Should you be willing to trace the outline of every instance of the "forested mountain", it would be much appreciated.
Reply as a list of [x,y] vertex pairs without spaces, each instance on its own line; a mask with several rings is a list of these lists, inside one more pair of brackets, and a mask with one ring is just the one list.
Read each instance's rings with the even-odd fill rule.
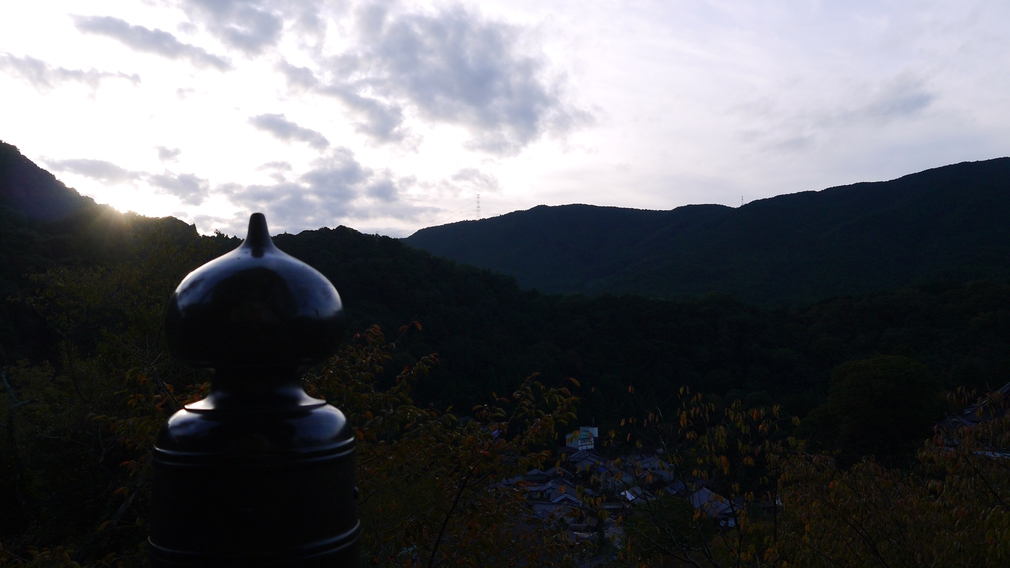
[[[1006,212],[998,180],[1006,160],[961,165],[918,174],[933,180],[928,184],[898,180],[786,197],[806,216],[800,222],[774,199],[733,210],[706,205],[666,213],[584,207],[540,208],[482,223],[510,223],[532,214],[565,221],[537,225],[544,240],[557,237],[547,227],[564,227],[578,237],[557,246],[555,260],[574,272],[592,267],[602,283],[625,251],[688,245],[660,235],[719,233],[706,251],[727,250],[732,238],[766,243],[748,245],[758,259],[780,259],[763,271],[750,272],[765,304],[797,297],[798,282],[783,266],[818,267],[811,251],[834,251],[838,268],[805,274],[811,295],[843,293],[814,303],[762,308],[740,300],[748,294],[700,293],[719,275],[734,283],[724,264],[692,266],[697,288],[688,299],[548,294],[523,288],[509,275],[459,263],[406,245],[402,240],[362,234],[344,226],[274,236],[282,250],[316,267],[338,287],[348,313],[348,335],[340,357],[308,372],[303,382],[313,395],[337,402],[364,433],[374,427],[384,433],[358,439],[362,518],[370,545],[393,552],[372,562],[384,566],[416,565],[403,551],[430,550],[432,529],[479,525],[499,549],[526,550],[510,541],[526,505],[512,492],[506,508],[498,482],[533,467],[550,469],[561,434],[578,425],[596,424],[609,444],[606,450],[618,462],[645,447],[680,461],[704,486],[746,505],[758,521],[731,536],[686,503],[660,498],[659,518],[631,512],[625,520],[642,538],[608,549],[612,567],[636,558],[669,558],[669,550],[650,548],[651,530],[674,536],[673,545],[695,549],[708,540],[740,563],[747,548],[733,542],[762,543],[767,565],[820,565],[801,560],[840,554],[834,547],[845,527],[870,525],[889,543],[896,521],[903,529],[891,556],[928,549],[962,564],[966,554],[950,550],[982,551],[1001,566],[1003,550],[986,548],[985,529],[964,528],[964,518],[982,519],[990,498],[978,483],[960,485],[959,461],[983,455],[969,447],[955,455],[940,446],[918,454],[947,410],[945,393],[961,386],[992,391],[1010,378],[1010,284],[973,277],[1002,274],[998,257],[1004,229],[995,225]],[[133,566],[143,564],[150,501],[150,451],[157,429],[176,408],[205,394],[207,376],[173,360],[164,339],[165,301],[186,273],[240,243],[223,235],[203,237],[181,220],[124,214],[80,196],[6,145],[0,144],[0,566]],[[859,259],[877,245],[884,257],[927,276],[875,281]],[[467,487],[466,459],[484,468],[484,456],[497,466],[454,513],[457,487]],[[795,253],[795,265],[779,257],[791,238],[783,226],[820,240]],[[877,465],[916,467],[917,455],[938,465],[929,475],[898,477]],[[870,508],[841,512],[818,504],[824,499],[844,505],[877,493]],[[964,256],[942,279],[916,266]],[[1006,474],[1005,467],[972,463],[965,479]],[[519,461],[496,460],[489,442],[510,444],[501,451],[530,454]],[[512,243],[536,254],[535,238],[526,234]],[[605,503],[589,506],[578,514],[605,518]],[[731,255],[726,262],[758,267],[758,260]],[[558,540],[555,553],[576,557],[567,540]],[[516,419],[506,437],[495,415]],[[691,262],[705,262],[702,252],[681,251]],[[497,556],[478,545],[462,554]],[[539,552],[550,540],[532,529]],[[937,527],[958,547],[936,541]],[[867,188],[887,188],[888,203]],[[679,543],[680,534],[690,529],[697,539]],[[782,488],[780,516],[770,513]],[[1007,424],[992,432],[1009,441]],[[970,215],[980,215],[972,225],[956,226]],[[974,187],[963,196],[950,189]]]
[[[153,232],[161,232],[180,243],[198,239],[196,228],[172,217],[154,219],[131,213],[123,214],[106,205],[101,205],[69,188],[22,155],[15,146],[0,141],[0,300],[14,300],[30,286],[26,275],[40,274],[55,266],[78,267],[125,261],[129,257],[136,239]],[[0,301],[0,359],[5,365],[23,357],[36,358],[51,356],[52,338],[37,314],[25,304],[14,301]]]
[[[416,319],[424,329],[399,340],[398,366],[436,351],[442,361],[417,390],[421,400],[467,408],[489,392],[505,392],[534,371],[554,382],[575,376],[585,387],[582,415],[604,420],[626,405],[628,386],[659,400],[672,399],[680,386],[785,403],[801,416],[824,400],[831,370],[845,361],[882,355],[906,355],[925,363],[946,387],[998,383],[1010,368],[1010,287],[996,283],[931,284],[867,296],[847,296],[789,309],[759,309],[727,295],[711,294],[680,302],[632,296],[558,296],[522,290],[514,279],[411,249],[401,241],[338,227],[275,236],[278,247],[316,267],[335,283],[345,302],[352,334],[376,323],[389,333]],[[921,212],[900,217],[918,219],[904,240],[911,251],[920,239],[939,245],[930,235],[949,235],[950,249],[915,253],[917,258],[938,258],[976,242],[978,250],[966,259],[982,262],[1000,246],[1002,230],[991,221],[1001,215],[997,173],[1010,166],[1008,160],[951,166],[882,184],[868,184],[753,203],[739,210],[709,206],[654,212],[587,207],[542,208],[464,226],[498,226],[531,216],[568,219],[560,225],[590,245],[581,257],[616,260],[621,251],[641,249],[638,233],[688,233],[730,226],[730,217],[749,219],[747,227],[734,220],[736,230],[772,235],[751,240],[784,244],[785,235],[775,227],[789,226],[786,204],[801,212],[817,208],[837,226],[862,211],[863,226],[852,224],[853,252],[873,247],[871,236],[887,232],[902,234],[898,220],[886,225],[869,221],[910,203],[920,203]],[[0,345],[5,365],[22,358],[57,361],[60,333],[24,301],[39,285],[23,275],[60,267],[152,266],[152,241],[199,249],[187,270],[238,244],[238,239],[199,237],[193,227],[172,218],[154,219],[120,213],[79,196],[5,144],[3,164],[16,164],[16,175],[0,172],[0,179],[42,180],[19,193],[5,190],[2,229],[4,303],[0,312]],[[97,307],[74,331],[86,347],[95,341],[86,339],[123,324]],[[18,200],[34,191],[46,202],[73,204],[59,215],[29,217]],[[838,259],[840,284],[825,273],[815,288],[851,292],[845,283],[858,278]],[[939,196],[928,210],[920,196],[925,186],[962,204],[946,206],[949,215],[941,215]],[[989,216],[973,225],[978,233],[951,224],[985,203]],[[976,180],[975,191],[957,200],[950,192],[955,180]],[[184,271],[147,292],[166,297]],[[780,267],[778,276],[794,284],[803,279]],[[797,224],[810,233],[818,224],[808,219]],[[617,219],[622,230],[598,230]],[[573,267],[579,256],[574,252],[562,255]],[[534,231],[523,237],[533,254]],[[840,254],[848,249],[824,236]],[[930,216],[944,220],[927,229]],[[543,222],[543,238],[550,238]]]
[[404,240],[410,245],[449,258],[516,277],[522,287],[550,293],[629,293],[666,299],[684,299],[715,291],[732,293],[743,301],[760,305],[793,305],[838,295],[874,292],[939,280],[962,281],[1010,276],[1010,157],[935,168],[887,182],[863,183],[758,200],[737,208],[714,205],[692,205],[668,211],[648,211],[584,205],[544,206],[478,221],[466,221],[421,230]]
[[[682,385],[723,395],[731,391],[765,394],[805,414],[825,394],[830,370],[848,360],[883,354],[910,355],[925,363],[947,386],[990,384],[1010,368],[1010,331],[1004,321],[1010,302],[1010,288],[1002,284],[932,284],[860,297],[847,296],[786,310],[761,310],[726,295],[702,295],[686,303],[632,296],[567,297],[522,290],[514,279],[411,249],[398,240],[338,227],[275,236],[278,247],[318,268],[337,286],[347,307],[351,333],[377,323],[388,332],[417,319],[424,330],[404,337],[398,357],[405,363],[436,351],[442,356],[431,381],[419,386],[421,399],[466,408],[489,391],[504,392],[533,371],[553,380],[576,377],[588,387],[582,411],[588,417],[606,417],[621,405],[629,384],[662,400]],[[873,249],[873,236],[891,234],[916,258],[946,258],[974,243],[977,249],[961,256],[967,266],[998,274],[996,251],[1010,241],[1001,237],[1009,228],[996,226],[1007,201],[997,182],[1010,159],[941,168],[888,183],[860,185],[767,200],[736,209],[704,205],[661,212],[576,206],[536,209],[458,227],[500,229],[495,238],[504,238],[527,217],[539,217],[539,237],[550,240],[557,230],[588,246],[558,256],[567,266],[615,263],[622,252],[644,249],[642,234],[652,235],[652,247],[671,246],[656,235],[710,233],[720,226],[759,236],[748,240],[777,244],[762,255],[787,255],[785,226],[807,234],[822,226],[840,227],[854,218],[847,230],[821,231],[820,248],[835,248],[837,269],[811,285],[812,273],[797,275],[781,266],[752,275],[755,288],[770,289],[775,275],[793,290],[806,278],[811,289],[857,292],[864,274],[855,259]],[[82,197],[20,155],[13,146],[3,145],[2,179],[2,285],[5,298],[27,297],[36,285],[25,273],[41,274],[53,267],[113,266],[143,258],[151,234],[184,248],[206,241],[203,261],[238,244],[238,239],[199,237],[193,227],[172,218],[154,219],[118,212]],[[0,309],[0,347],[6,365],[21,358],[54,359],[58,333],[22,301],[6,301]],[[512,247],[535,259],[537,232],[531,229]],[[74,332],[86,336],[116,323],[95,317]],[[979,222],[958,228],[953,221],[984,207]],[[879,246],[883,259],[911,268],[913,260],[894,260],[886,243]],[[61,212],[41,215],[32,195]],[[852,249],[842,246],[842,232],[851,235]],[[953,186],[971,188],[958,197]],[[163,283],[165,298],[175,282]],[[756,264],[737,255],[735,262]],[[897,214],[917,203],[914,212]],[[889,213],[892,223],[877,222]]]
[[0,141],[0,204],[20,212],[32,219],[40,219],[50,221],[63,219],[84,208],[94,205],[94,201],[68,189],[50,173],[37,167],[34,163],[25,157],[13,146]]

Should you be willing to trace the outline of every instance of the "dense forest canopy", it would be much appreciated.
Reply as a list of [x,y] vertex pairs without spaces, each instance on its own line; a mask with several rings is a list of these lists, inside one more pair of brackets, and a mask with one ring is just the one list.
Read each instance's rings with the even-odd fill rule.
[[[848,361],[883,355],[908,356],[925,365],[943,388],[1001,385],[1008,367],[1010,289],[1001,281],[937,280],[909,288],[894,288],[867,295],[846,295],[788,307],[765,309],[749,306],[728,293],[712,292],[679,302],[625,295],[559,296],[521,289],[513,279],[417,251],[396,240],[339,227],[276,236],[277,246],[317,268],[335,284],[347,305],[350,329],[364,329],[374,323],[391,330],[416,319],[425,330],[402,340],[398,356],[406,362],[437,352],[442,360],[416,394],[422,401],[466,408],[489,391],[504,392],[534,370],[553,381],[576,376],[587,388],[581,409],[583,420],[606,420],[628,404],[622,395],[629,385],[665,401],[682,385],[723,396],[732,393],[784,402],[788,411],[803,416],[826,399],[832,369]],[[81,197],[21,156],[13,146],[3,145],[0,184],[3,210],[2,287],[7,298],[31,293],[33,282],[24,275],[58,267],[84,267],[126,262],[138,254],[136,245],[155,233],[175,246],[196,247],[205,240],[208,258],[238,244],[236,239],[199,237],[194,228],[171,218],[155,219],[120,213]],[[941,168],[885,184],[868,184],[780,198],[786,203],[829,200],[818,206],[842,220],[861,209],[923,204],[921,193],[948,194],[950,180],[985,180],[976,191],[962,190],[960,200],[967,205],[997,200],[995,171],[1007,165],[999,160]],[[5,365],[21,359],[54,360],[58,335],[25,302],[7,302],[2,305],[0,328]],[[810,224],[799,215],[784,218],[783,207],[770,200],[743,209],[774,211],[769,220],[750,222],[754,226]],[[640,214],[661,216],[661,212],[587,210],[601,224],[611,214],[628,218],[621,222],[630,227]],[[24,204],[30,195],[59,206],[43,217]],[[949,236],[951,245],[976,241],[978,224],[962,224],[962,237]],[[669,214],[697,220],[726,213],[700,213],[679,209]],[[74,331],[81,336],[97,333],[102,324],[93,321]],[[647,232],[660,229],[665,222],[639,225]],[[990,207],[990,218],[999,217],[1000,208]],[[493,228],[505,218],[482,222]],[[597,243],[589,241],[586,250],[598,251]],[[871,188],[887,197],[869,197]],[[620,244],[622,232],[609,239]]]
[[[379,565],[411,565],[394,525],[383,525],[381,506],[428,511],[416,518],[417,545],[438,558],[431,527],[451,524],[487,536],[467,544],[475,557],[513,554],[494,544],[528,537],[530,557],[516,562],[571,561],[583,552],[542,536],[558,527],[545,525],[530,533],[493,532],[523,513],[523,500],[501,500],[500,485],[453,487],[453,462],[469,463],[499,480],[554,463],[564,430],[591,423],[606,433],[602,453],[668,450],[671,463],[696,460],[689,477],[740,502],[735,533],[720,529],[687,510],[683,501],[658,499],[627,519],[627,550],[599,548],[611,561],[638,565],[669,561],[731,566],[737,561],[815,565],[845,521],[903,506],[904,524],[928,516],[966,546],[999,539],[1009,519],[1002,495],[962,481],[975,474],[1001,480],[999,464],[975,463],[972,451],[939,453],[926,444],[945,415],[976,399],[944,396],[962,387],[988,393],[1008,382],[1010,367],[1010,286],[1001,277],[1003,233],[989,222],[1003,214],[1005,160],[937,169],[891,183],[843,188],[793,199],[818,202],[844,225],[855,211],[863,221],[848,225],[854,240],[822,238],[791,257],[801,269],[800,256],[836,249],[849,256],[819,275],[825,285],[808,289],[817,300],[769,307],[794,291],[753,304],[742,301],[778,286],[753,271],[754,288],[745,295],[712,283],[676,300],[627,294],[557,295],[522,288],[514,278],[413,249],[402,241],[339,227],[275,236],[276,246],[322,271],[342,294],[352,332],[341,356],[306,376],[307,389],[344,407],[361,433],[363,455],[395,457],[400,469],[424,457],[414,445],[438,438],[441,464],[426,475],[382,494],[376,483],[371,541]],[[60,562],[58,546],[70,546],[80,562],[114,565],[142,560],[149,487],[147,459],[157,428],[174,409],[206,392],[206,377],[173,361],[164,348],[163,322],[166,297],[187,272],[239,244],[225,235],[203,237],[182,221],[122,214],[76,194],[20,155],[13,146],[1,144],[0,157],[0,363],[3,375],[0,409],[0,511],[0,564]],[[906,237],[905,250],[914,249],[930,216],[942,237],[892,269],[978,247],[961,270],[929,272],[874,282],[872,293],[853,283],[867,274],[850,270],[889,232]],[[771,201],[742,207],[750,224],[733,222],[738,238],[773,227],[804,227],[803,208],[783,209]],[[681,232],[727,225],[725,207],[675,211]],[[836,558],[902,559],[905,548],[876,549],[858,535]],[[616,229],[610,251],[596,243],[568,259],[618,257],[640,237]],[[541,430],[501,422],[504,399],[551,420]],[[989,515],[967,535],[945,516],[953,505]],[[401,500],[399,494],[452,495],[454,491],[468,499],[466,513],[423,499]],[[400,408],[380,430],[402,432],[385,439],[369,438],[377,406]],[[864,510],[845,510],[847,495],[891,486]],[[526,451],[519,461],[483,463],[490,447]],[[663,212],[616,212],[633,224],[641,213],[661,232]],[[975,178],[979,191],[951,198],[950,187]],[[984,444],[1007,437],[996,421],[977,441]],[[897,194],[885,207],[867,196],[868,187]],[[779,497],[794,507],[785,518],[767,517]],[[358,475],[395,478],[398,470],[362,468]],[[956,224],[981,207],[991,215],[975,224]],[[500,441],[481,437],[497,427],[515,434]],[[903,546],[922,545],[928,536],[911,531]],[[749,260],[738,257],[741,269],[762,265],[764,252]],[[803,507],[833,503],[840,517]],[[921,190],[940,199],[928,208],[917,195]],[[768,265],[779,279],[789,275],[786,265]],[[776,231],[762,242],[783,244],[786,236]],[[676,527],[697,531],[685,541]]]

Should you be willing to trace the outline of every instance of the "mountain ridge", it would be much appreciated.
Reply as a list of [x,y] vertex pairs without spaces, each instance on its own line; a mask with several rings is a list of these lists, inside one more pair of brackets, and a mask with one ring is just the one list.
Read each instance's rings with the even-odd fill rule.
[[[428,378],[416,385],[417,401],[466,409],[485,400],[488,392],[507,392],[534,371],[545,384],[566,384],[570,376],[581,382],[582,418],[605,418],[628,408],[630,388],[655,401],[677,401],[679,388],[766,401],[781,400],[789,412],[804,416],[824,398],[832,369],[843,362],[881,355],[908,355],[924,363],[949,386],[981,386],[1010,370],[1010,285],[996,282],[952,283],[831,299],[775,311],[744,303],[725,294],[705,295],[686,301],[669,301],[630,295],[562,296],[521,289],[514,278],[413,249],[399,240],[337,226],[274,236],[277,247],[313,266],[333,282],[345,303],[351,333],[375,324],[395,335],[396,352],[384,381],[427,354],[438,353],[439,363]],[[159,261],[173,250],[191,250],[192,268],[238,245],[237,238],[199,236],[193,226],[173,218],[152,219],[120,213],[105,205],[91,205],[57,222],[36,221],[9,207],[0,207],[0,293],[16,301],[0,303],[0,363],[7,366],[22,360],[54,362],[57,370],[67,368],[62,336],[22,299],[38,294],[42,282],[88,274],[93,267],[134,283],[132,274],[143,274],[144,287],[130,292],[146,299],[149,330],[161,341],[161,305],[186,272],[166,273],[175,264]],[[628,242],[658,256],[667,244],[661,231],[630,230],[640,225],[678,234],[711,231],[737,209],[711,205],[683,207],[671,213],[614,209],[629,220],[623,231],[605,230],[610,209],[587,206],[562,209],[583,242],[555,244],[572,262],[599,257],[613,263]],[[79,355],[91,355],[99,337],[125,329],[120,302],[108,296],[79,334]],[[1000,202],[1006,183],[999,183],[969,200],[968,211],[979,210],[978,200]],[[825,239],[851,230],[837,223]],[[1006,213],[990,206],[991,225]],[[555,210],[544,206],[533,213],[552,217]],[[601,279],[611,270],[605,263],[596,265]],[[788,210],[777,210],[778,218],[790,218]],[[812,192],[799,200],[819,199]],[[658,263],[645,255],[638,262]],[[25,271],[43,279],[24,278]],[[933,210],[945,204],[932,200]],[[57,191],[73,191],[60,184]]]
[[808,302],[835,295],[879,291],[936,279],[1004,278],[1010,273],[1010,157],[933,168],[888,181],[867,182],[772,197],[733,208],[717,205],[690,205],[666,211],[606,208],[585,205],[543,206],[480,221],[469,221],[423,229],[404,239],[407,244],[451,259],[515,276],[522,286],[550,293],[627,293],[681,300],[711,292],[729,292],[746,301],[764,305]]
[[0,140],[0,204],[21,212],[30,218],[48,221],[56,221],[95,203],[91,198],[86,197],[67,187],[48,171],[40,168],[26,157],[21,154],[17,147]]

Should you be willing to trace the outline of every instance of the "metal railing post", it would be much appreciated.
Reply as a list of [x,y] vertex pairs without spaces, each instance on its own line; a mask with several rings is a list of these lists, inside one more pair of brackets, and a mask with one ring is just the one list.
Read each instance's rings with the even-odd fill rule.
[[170,417],[160,433],[153,454],[154,478],[149,560],[153,566],[262,566],[358,566],[360,526],[357,515],[354,479],[354,436],[342,412],[322,401],[309,397],[300,386],[300,373],[336,352],[343,332],[344,311],[337,291],[322,274],[276,248],[269,237],[265,217],[258,213],[251,215],[248,236],[239,248],[196,269],[181,282],[170,299],[165,328],[171,351],[178,360],[211,371],[211,390],[207,398],[187,406]]

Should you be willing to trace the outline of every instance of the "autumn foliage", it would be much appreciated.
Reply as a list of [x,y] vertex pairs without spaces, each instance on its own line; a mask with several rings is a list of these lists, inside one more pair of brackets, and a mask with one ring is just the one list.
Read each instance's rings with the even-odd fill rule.
[[[1006,566],[1010,561],[1010,422],[1002,393],[956,394],[947,408],[971,407],[974,419],[941,423],[930,438],[924,408],[937,406],[934,378],[908,357],[874,357],[838,366],[827,401],[811,416],[818,445],[798,440],[796,421],[773,402],[680,389],[621,393],[580,388],[577,383],[516,374],[502,393],[486,392],[485,403],[460,409],[417,403],[414,391],[440,363],[439,356],[405,357],[399,346],[411,334],[424,336],[420,323],[412,321],[390,342],[376,326],[352,336],[337,356],[304,376],[306,391],[343,409],[356,432],[364,565],[407,567],[576,565],[590,561],[602,566]],[[170,359],[162,331],[163,299],[188,270],[218,254],[225,243],[209,239],[188,247],[154,234],[138,242],[132,261],[101,267],[57,267],[32,274],[25,292],[11,301],[36,313],[55,337],[51,362],[20,362],[0,369],[0,566],[139,566],[144,564],[150,497],[150,454],[158,429],[172,412],[206,394],[209,378]],[[526,493],[503,482],[533,469],[560,467],[561,437],[577,425],[577,391],[623,410],[602,425],[606,466],[621,472],[609,482],[643,497],[630,505],[593,489],[597,481],[587,476],[579,489],[585,516],[605,519],[619,529],[592,542],[571,540],[562,519],[530,516]],[[866,455],[881,447],[902,459],[877,460]],[[909,426],[900,432],[882,432],[894,418]]]

